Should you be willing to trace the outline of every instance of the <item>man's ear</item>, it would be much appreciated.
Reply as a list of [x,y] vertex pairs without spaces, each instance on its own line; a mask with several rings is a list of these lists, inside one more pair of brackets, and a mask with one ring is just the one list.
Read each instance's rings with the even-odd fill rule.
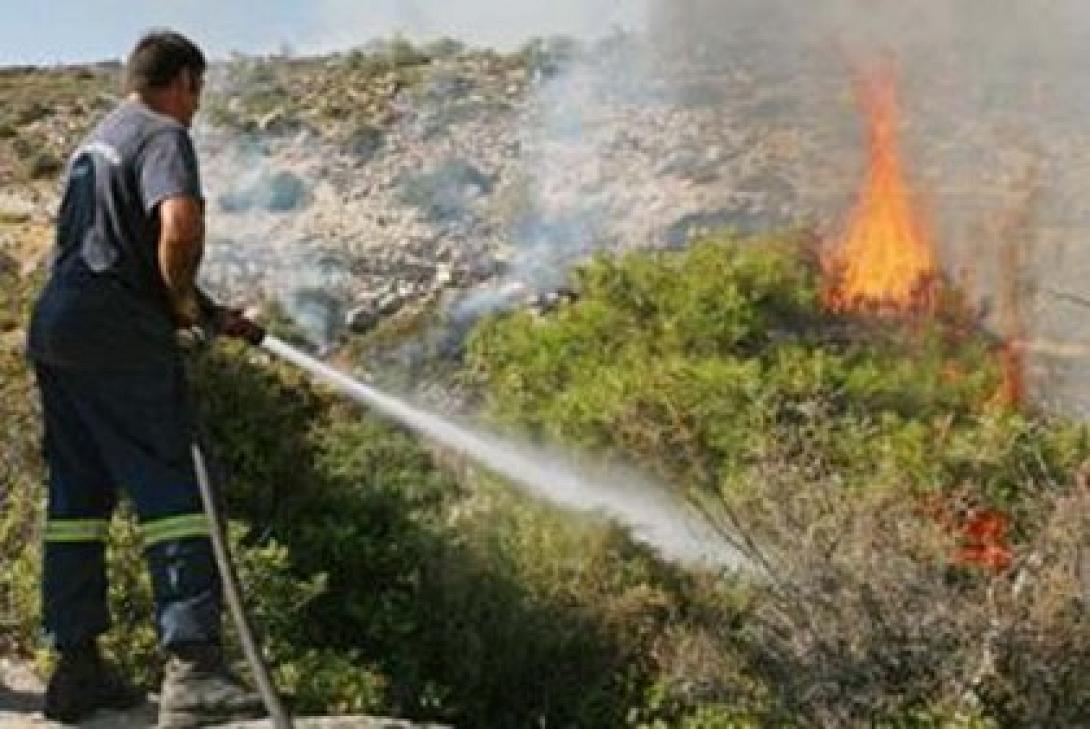
[[179,70],[172,83],[180,91],[191,93],[195,91],[197,81],[191,68],[184,67]]

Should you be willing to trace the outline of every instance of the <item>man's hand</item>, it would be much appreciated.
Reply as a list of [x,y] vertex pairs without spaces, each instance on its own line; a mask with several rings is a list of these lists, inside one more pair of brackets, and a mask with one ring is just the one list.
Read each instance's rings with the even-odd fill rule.
[[201,325],[203,318],[202,310],[195,289],[188,292],[171,292],[170,302],[172,312],[176,326],[180,329],[190,329]]
[[244,315],[243,311],[235,308],[223,307],[219,313],[216,329],[218,334],[243,340],[253,345],[259,345],[265,336],[265,329]]

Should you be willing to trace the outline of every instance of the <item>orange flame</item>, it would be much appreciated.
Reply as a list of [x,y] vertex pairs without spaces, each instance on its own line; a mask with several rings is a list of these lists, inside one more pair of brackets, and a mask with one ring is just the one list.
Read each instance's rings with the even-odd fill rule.
[[939,496],[926,499],[922,505],[921,513],[933,520],[957,541],[953,556],[954,563],[966,567],[980,568],[999,575],[1009,569],[1014,560],[1014,552],[1010,544],[1011,518],[1003,512],[993,509],[976,507],[959,510],[953,500]]
[[960,528],[963,541],[955,556],[956,561],[961,564],[990,570],[996,573],[1002,573],[1010,567],[1013,561],[1013,554],[1008,544],[1008,534],[1010,530],[1010,519],[1003,513],[993,510],[970,511]]
[[878,313],[931,311],[934,307],[937,265],[931,241],[913,208],[911,194],[905,180],[898,142],[898,113],[895,79],[891,70],[885,70],[862,80],[859,85],[859,101],[868,121],[869,169],[855,207],[835,248],[823,263],[828,281],[825,297],[826,307],[837,312],[860,310]]

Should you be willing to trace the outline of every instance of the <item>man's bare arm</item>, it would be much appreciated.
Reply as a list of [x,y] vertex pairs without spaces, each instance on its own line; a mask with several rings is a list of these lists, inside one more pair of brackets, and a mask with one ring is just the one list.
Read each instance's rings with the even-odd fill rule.
[[203,255],[204,237],[204,216],[202,203],[196,198],[185,196],[164,199],[159,206],[160,231],[159,250],[159,264],[176,324],[181,327],[191,327],[201,322],[201,309],[195,282],[200,263]]

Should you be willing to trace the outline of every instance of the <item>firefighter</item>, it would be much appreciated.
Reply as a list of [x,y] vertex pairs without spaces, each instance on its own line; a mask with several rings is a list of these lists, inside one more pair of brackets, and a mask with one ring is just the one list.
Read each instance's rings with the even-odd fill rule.
[[67,168],[49,280],[37,300],[31,318],[28,349],[43,404],[45,456],[49,474],[42,589],[44,630],[60,658],[47,686],[44,713],[50,719],[72,724],[100,708],[126,708],[144,699],[99,652],[96,640],[109,626],[104,555],[107,526],[120,489],[129,495],[137,513],[154,591],[158,637],[167,659],[161,695],[160,727],[180,727],[261,715],[259,698],[227,671],[221,645],[221,592],[190,454],[194,428],[176,332],[204,324],[230,336],[249,337],[256,326],[238,311],[215,306],[195,288],[204,235],[203,197],[197,159],[188,130],[200,101],[206,61],[199,47],[175,31],[153,31],[138,41],[125,66],[128,96],[98,125],[72,156]]

